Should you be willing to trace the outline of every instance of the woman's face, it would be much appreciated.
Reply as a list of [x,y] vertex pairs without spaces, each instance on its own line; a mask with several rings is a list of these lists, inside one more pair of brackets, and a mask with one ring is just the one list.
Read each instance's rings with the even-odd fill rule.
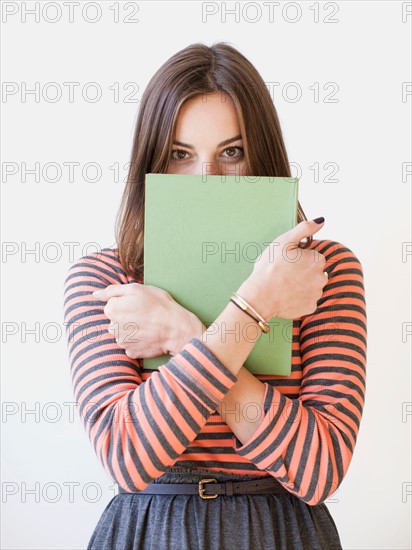
[[246,165],[236,110],[232,99],[227,94],[217,93],[199,96],[186,100],[179,111],[170,161],[166,173],[173,174],[220,175],[246,175]]

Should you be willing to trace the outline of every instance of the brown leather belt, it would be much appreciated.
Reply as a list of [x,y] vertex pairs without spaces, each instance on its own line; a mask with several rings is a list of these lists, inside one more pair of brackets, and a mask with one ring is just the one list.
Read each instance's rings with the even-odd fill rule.
[[143,490],[133,492],[127,491],[119,486],[119,493],[132,494],[162,494],[166,495],[189,494],[197,494],[203,499],[210,499],[215,498],[220,495],[229,496],[240,494],[292,494],[271,476],[260,479],[236,482],[236,481],[219,482],[213,478],[208,478],[202,479],[197,483],[192,484],[174,483],[160,484],[162,483],[152,483]]

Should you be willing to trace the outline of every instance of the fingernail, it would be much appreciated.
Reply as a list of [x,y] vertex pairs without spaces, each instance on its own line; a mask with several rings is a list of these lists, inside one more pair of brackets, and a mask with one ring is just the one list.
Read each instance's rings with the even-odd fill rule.
[[320,224],[324,222],[325,220],[325,218],[323,217],[319,217],[312,220],[313,221],[318,224]]
[[102,290],[97,290],[92,293],[94,295],[98,295],[102,293]]

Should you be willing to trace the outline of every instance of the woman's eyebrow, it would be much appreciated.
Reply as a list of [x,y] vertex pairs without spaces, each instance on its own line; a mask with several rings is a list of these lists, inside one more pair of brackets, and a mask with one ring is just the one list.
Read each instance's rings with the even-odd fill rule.
[[[228,144],[236,140],[242,139],[240,134],[237,135],[231,138],[225,140],[220,143],[219,143],[217,147],[220,147]],[[193,145],[184,143],[180,141],[176,140],[174,140],[173,144],[179,145],[184,147],[193,149],[194,148]]]

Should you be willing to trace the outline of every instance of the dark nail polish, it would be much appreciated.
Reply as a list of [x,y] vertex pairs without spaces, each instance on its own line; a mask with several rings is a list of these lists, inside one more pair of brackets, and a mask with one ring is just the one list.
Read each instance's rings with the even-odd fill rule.
[[318,224],[320,224],[324,222],[325,218],[323,217],[319,217],[312,220],[313,221]]

